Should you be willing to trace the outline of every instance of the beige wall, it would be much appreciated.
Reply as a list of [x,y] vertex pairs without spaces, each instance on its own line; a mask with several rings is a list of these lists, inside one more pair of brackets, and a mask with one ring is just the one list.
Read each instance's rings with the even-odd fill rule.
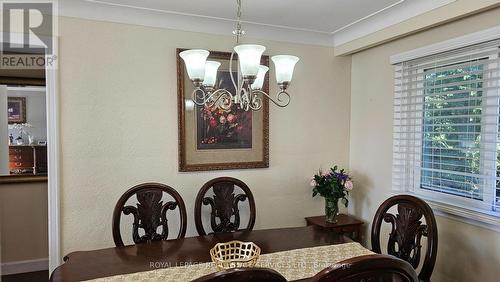
[[[220,36],[67,18],[61,18],[60,23],[60,105],[62,159],[61,168],[61,219],[62,253],[113,246],[111,231],[111,218],[114,205],[119,196],[132,185],[147,181],[158,181],[175,187],[185,200],[188,211],[188,235],[194,235],[193,204],[198,189],[207,181],[218,176],[232,176],[242,179],[250,186],[256,199],[257,213],[256,229],[305,225],[304,217],[322,213],[324,203],[320,198],[312,199],[309,178],[320,166],[326,167],[334,162],[348,166],[349,100],[350,58],[334,58],[333,50],[329,48],[255,40],[247,40],[268,46],[266,54],[289,53],[302,58],[296,67],[295,78],[290,89],[293,101],[284,109],[270,106],[270,168],[264,169],[190,173],[179,173],[177,166],[177,96],[175,49],[179,47],[189,48],[198,47],[227,52],[234,42],[232,37]],[[271,92],[276,91],[273,69],[271,69]]]
[[[367,222],[371,222],[376,209],[384,199],[390,196],[391,186],[393,91],[393,68],[388,61],[391,55],[462,35],[499,25],[500,8],[451,23],[352,55],[351,88],[350,149],[350,167],[357,185],[350,210]],[[498,281],[500,274],[500,234],[496,232],[438,216],[439,241],[438,256],[433,281]]]
[[23,184],[0,184],[0,233],[1,255],[0,260],[2,263],[37,259],[48,259],[47,197],[47,183],[25,183]]

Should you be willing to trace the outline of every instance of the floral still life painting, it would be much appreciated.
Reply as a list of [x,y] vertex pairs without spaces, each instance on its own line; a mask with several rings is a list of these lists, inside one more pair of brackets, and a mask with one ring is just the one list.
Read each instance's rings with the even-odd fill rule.
[[[237,149],[252,148],[252,111],[244,111],[235,104],[230,109],[225,110],[215,107],[197,106],[197,150],[216,149]],[[234,91],[234,87],[231,81],[229,72],[221,70],[218,74],[218,89],[226,89],[230,91]],[[237,77],[237,72],[233,74]]]
[[[196,88],[190,79],[180,54],[187,49],[178,48],[176,52],[177,64],[178,143],[179,147],[178,154],[179,168],[180,172],[265,168],[269,168],[269,99],[262,99],[262,108],[258,110],[250,110],[240,106],[237,102],[241,98],[237,93],[232,77],[236,83],[241,75],[238,65],[238,57],[233,55],[232,65],[230,52],[211,51],[208,60],[221,63],[213,79],[213,86],[201,85],[206,90],[211,90],[214,95],[208,101],[225,103],[226,107],[215,107],[210,103],[195,103],[192,95],[197,95]],[[223,89],[234,94],[230,104],[227,97],[219,96],[217,91]],[[266,73],[262,87],[262,91],[269,92],[269,73]],[[260,64],[269,68],[269,57],[263,54]],[[221,101],[216,99],[223,97]]]

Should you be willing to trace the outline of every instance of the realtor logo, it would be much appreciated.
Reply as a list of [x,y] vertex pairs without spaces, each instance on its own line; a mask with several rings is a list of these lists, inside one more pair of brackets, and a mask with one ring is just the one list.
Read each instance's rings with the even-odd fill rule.
[[56,1],[42,1],[32,0],[30,1],[0,1],[1,5],[2,26],[1,63],[0,68],[32,68],[51,67],[54,62],[56,57],[54,53],[54,42],[55,28],[57,23],[56,12]]

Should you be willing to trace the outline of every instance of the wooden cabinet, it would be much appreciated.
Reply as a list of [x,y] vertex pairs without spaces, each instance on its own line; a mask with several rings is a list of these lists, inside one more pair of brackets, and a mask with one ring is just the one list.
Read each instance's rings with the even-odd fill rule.
[[14,145],[9,147],[9,169],[11,175],[26,175],[30,174],[37,175],[43,175],[47,174],[47,153],[46,146],[26,145]]

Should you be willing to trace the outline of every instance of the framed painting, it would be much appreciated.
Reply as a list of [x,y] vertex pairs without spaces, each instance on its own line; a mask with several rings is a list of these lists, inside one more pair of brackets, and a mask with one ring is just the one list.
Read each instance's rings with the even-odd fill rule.
[[[267,99],[263,99],[263,107],[257,111],[244,111],[236,105],[227,110],[223,110],[213,107],[195,105],[191,98],[194,87],[186,71],[184,63],[178,54],[186,49],[177,49],[178,116],[179,152],[179,171],[183,172],[190,171],[201,171],[235,169],[265,168],[269,166],[269,105]],[[210,51],[209,60],[214,60],[222,63],[217,72],[216,88],[227,90],[235,94],[235,88],[231,80],[229,67],[231,53]],[[237,55],[233,59],[233,77],[238,78]],[[269,75],[266,73],[263,90],[269,92]],[[269,66],[269,56],[262,56],[261,64]]]
[[7,100],[7,104],[8,122],[9,124],[22,123],[26,123],[26,98],[24,97],[8,97]]

